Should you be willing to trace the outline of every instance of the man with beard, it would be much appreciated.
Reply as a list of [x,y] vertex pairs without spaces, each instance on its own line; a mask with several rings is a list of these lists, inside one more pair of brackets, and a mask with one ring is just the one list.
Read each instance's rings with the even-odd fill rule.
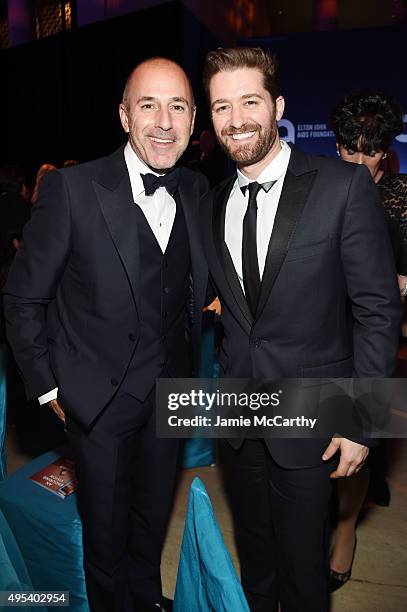
[[[395,272],[385,221],[375,186],[364,167],[307,155],[279,140],[277,122],[285,111],[273,56],[259,48],[219,49],[208,54],[203,75],[214,126],[220,144],[237,165],[237,173],[219,185],[200,206],[205,246],[213,286],[221,301],[224,336],[219,359],[224,377],[271,378],[377,377],[390,376],[395,365],[400,309]],[[245,439],[221,441],[226,484],[232,508],[244,590],[253,612],[275,612],[280,604],[282,612],[324,612],[328,611],[326,525],[332,479],[349,476],[359,470],[368,456],[367,442],[337,437],[330,439]]]
[[[75,460],[79,486],[79,507],[83,525],[86,585],[91,612],[129,612],[170,609],[162,600],[160,572],[161,552],[174,491],[179,445],[176,439],[157,439],[155,431],[155,379],[161,376],[190,376],[189,333],[193,347],[199,351],[200,307],[204,300],[207,272],[199,245],[198,212],[199,198],[206,190],[206,178],[185,169],[171,170],[187,146],[194,125],[195,109],[190,83],[184,71],[172,61],[156,57],[142,63],[129,75],[120,106],[120,118],[129,143],[106,158],[56,171],[46,177],[5,288],[5,306],[9,339],[25,381],[28,396],[47,404],[65,421]],[[193,316],[193,326],[185,324]]]

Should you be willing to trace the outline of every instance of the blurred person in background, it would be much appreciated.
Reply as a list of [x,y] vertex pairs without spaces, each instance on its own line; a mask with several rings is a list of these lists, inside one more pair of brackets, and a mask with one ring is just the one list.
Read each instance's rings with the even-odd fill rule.
[[43,180],[47,174],[57,169],[56,165],[46,163],[46,164],[41,165],[37,172],[36,179],[31,199],[31,204],[35,204],[37,202],[39,193],[40,186]]
[[[380,91],[372,90],[360,90],[347,95],[334,110],[332,117],[332,127],[335,134],[338,154],[342,160],[367,166],[378,189],[386,215],[396,266],[398,283],[402,299],[407,295],[407,174],[392,174],[383,170],[384,162],[388,157],[389,148],[395,137],[403,131],[402,110],[398,104]],[[352,566],[356,543],[356,525],[362,505],[368,491],[370,474],[372,499],[380,505],[389,505],[390,493],[384,476],[385,462],[382,445],[372,453],[370,462],[361,471],[350,478],[338,480],[338,521],[333,538],[334,545],[332,550],[330,562],[330,590],[334,591],[344,585],[351,576]]]

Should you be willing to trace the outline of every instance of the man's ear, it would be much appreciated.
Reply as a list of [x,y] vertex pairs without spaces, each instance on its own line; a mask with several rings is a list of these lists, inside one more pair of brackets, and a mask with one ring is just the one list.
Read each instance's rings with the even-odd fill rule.
[[279,121],[282,117],[284,112],[285,106],[285,102],[284,97],[280,96],[276,99],[275,103],[276,109],[276,120]]
[[124,103],[119,104],[119,113],[122,126],[125,132],[128,133],[129,131],[128,110]]

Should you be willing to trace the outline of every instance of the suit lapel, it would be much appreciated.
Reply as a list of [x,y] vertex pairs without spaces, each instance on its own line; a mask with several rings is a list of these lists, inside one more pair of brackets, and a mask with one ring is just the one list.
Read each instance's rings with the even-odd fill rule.
[[295,231],[316,176],[317,171],[309,166],[306,156],[296,149],[292,148],[290,159],[280,198],[269,244],[262,281],[258,305],[255,320],[259,319],[275,283],[280,270],[286,256],[289,245],[294,235]]
[[119,148],[112,156],[108,157],[100,175],[94,182],[94,189],[97,197],[110,234],[126,272],[132,291],[136,306],[139,302],[139,248],[136,213],[131,188],[130,180],[124,158],[123,148]]
[[213,233],[215,246],[219,262],[228,286],[237,304],[244,319],[243,322],[245,327],[252,325],[252,316],[243,291],[228,249],[225,242],[225,221],[226,207],[230,193],[236,178],[235,175],[226,182],[222,184],[219,189],[215,191],[214,195],[213,212],[213,225],[212,229]]
[[191,176],[180,167],[180,177],[178,189],[178,198],[183,210],[188,233],[192,271],[195,301],[199,304],[204,303],[207,273],[207,269],[204,263],[205,259],[202,248],[198,223],[198,219],[200,199],[200,194],[195,183],[195,179],[191,180]]

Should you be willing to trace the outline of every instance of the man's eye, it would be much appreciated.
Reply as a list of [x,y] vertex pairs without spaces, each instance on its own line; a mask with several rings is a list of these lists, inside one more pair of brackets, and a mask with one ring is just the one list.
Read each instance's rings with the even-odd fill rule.
[[180,105],[173,105],[171,106],[171,110],[172,110],[179,113],[183,112],[185,110],[184,106]]
[[146,104],[142,104],[141,107],[144,110],[153,110],[155,107],[155,105],[150,103],[144,103]]
[[247,106],[254,106],[258,104],[258,101],[256,100],[248,100],[243,103]]
[[222,113],[227,111],[229,107],[227,105],[223,105],[215,108],[215,112],[218,113]]

